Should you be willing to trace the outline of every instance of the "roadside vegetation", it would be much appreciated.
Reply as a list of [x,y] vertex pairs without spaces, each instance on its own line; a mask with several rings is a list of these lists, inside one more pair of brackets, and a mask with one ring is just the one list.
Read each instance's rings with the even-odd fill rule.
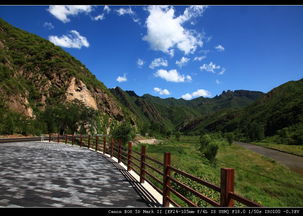
[[303,157],[303,145],[292,145],[280,144],[269,142],[264,140],[260,142],[252,142],[252,144],[258,145],[264,147],[266,147],[278,150]]
[[72,103],[58,104],[49,106],[43,111],[36,112],[36,117],[35,119],[27,117],[18,113],[9,110],[5,103],[0,98],[0,116],[1,120],[0,125],[0,134],[5,135],[17,134],[28,135],[38,135],[51,133],[70,134],[74,133],[78,131],[83,134],[89,133],[103,132],[104,128],[100,124],[100,114],[94,110],[83,105],[80,101],[76,101]]
[[[161,143],[157,145],[147,145],[147,155],[163,162],[163,152],[171,152],[172,162],[172,166],[182,170],[216,185],[220,186],[220,168],[235,168],[235,192],[251,200],[259,203],[264,206],[271,207],[278,207],[303,206],[303,176],[293,172],[275,161],[245,149],[238,145],[229,143],[226,137],[219,133],[214,134],[204,134],[201,136],[181,136],[179,141],[173,137],[165,140]],[[174,175],[175,178],[185,183],[211,198],[219,202],[219,193],[198,184],[179,175]],[[202,147],[206,143],[218,146],[217,152],[214,158],[208,159]],[[179,192],[197,203],[201,206],[209,206],[205,202],[198,199],[193,195],[179,188]],[[141,144],[133,148],[140,152]],[[238,202],[235,206],[242,206]],[[175,198],[178,202],[182,203],[182,201]],[[159,180],[162,177],[158,176]]]

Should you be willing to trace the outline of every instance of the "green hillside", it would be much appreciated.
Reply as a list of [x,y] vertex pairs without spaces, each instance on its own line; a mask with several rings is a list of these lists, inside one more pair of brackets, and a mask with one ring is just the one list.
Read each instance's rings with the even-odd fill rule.
[[40,37],[17,28],[0,19],[0,116],[2,120],[0,124],[0,134],[18,133],[27,134],[36,134],[54,132],[79,132],[104,133],[109,131],[122,122],[127,122],[143,134],[147,132],[151,134],[169,136],[175,131],[180,131],[186,134],[198,135],[202,131],[211,131],[232,132],[238,139],[252,141],[262,140],[269,137],[275,142],[287,144],[299,144],[303,142],[302,134],[303,110],[303,80],[288,82],[274,89],[266,94],[257,91],[237,90],[233,91],[227,90],[212,98],[199,97],[192,100],[169,98],[164,99],[147,94],[138,97],[134,91],[125,91],[118,87],[114,89],[109,89],[101,82],[79,61],[59,47]]
[[262,92],[241,90],[231,91],[225,91],[220,95],[213,98],[208,98],[200,97],[189,101],[182,99],[168,98],[164,99],[147,94],[139,97],[134,91],[123,91],[121,88],[117,87],[109,90],[115,95],[117,99],[135,115],[136,115],[142,127],[147,127],[151,130],[155,130],[164,134],[170,131],[176,131],[188,124],[188,123],[193,122],[217,111],[222,111],[226,109],[242,108],[250,104],[264,94]]
[[303,129],[303,79],[300,80],[288,82],[273,89],[252,104],[242,109],[222,112],[221,111],[209,116],[204,117],[188,124],[182,128],[183,132],[191,130],[192,131],[200,131],[202,130],[211,131],[234,132],[237,136],[239,138],[250,141],[256,141],[261,140],[267,137],[271,137],[273,142],[289,144],[303,144],[303,137],[302,133]]
[[[0,124],[0,133],[4,134],[17,133],[36,133],[57,132],[57,130],[64,131],[64,125],[54,122],[55,126],[51,126],[43,119],[43,115],[47,112],[52,112],[54,118],[59,116],[54,114],[55,110],[62,114],[65,104],[73,103],[78,106],[96,111],[97,119],[99,119],[104,127],[110,127],[109,122],[114,125],[118,122],[126,120],[134,123],[130,113],[127,109],[123,109],[120,103],[113,97],[108,89],[79,61],[59,47],[40,37],[17,28],[0,19],[0,107],[2,120]],[[20,124],[27,125],[32,125],[33,130],[29,130],[30,126],[21,128]],[[68,110],[66,115],[62,116],[68,121]],[[92,130],[97,132],[96,125]],[[37,132],[34,128],[41,128]],[[82,127],[88,127],[81,123]],[[81,125],[77,125],[77,131]]]

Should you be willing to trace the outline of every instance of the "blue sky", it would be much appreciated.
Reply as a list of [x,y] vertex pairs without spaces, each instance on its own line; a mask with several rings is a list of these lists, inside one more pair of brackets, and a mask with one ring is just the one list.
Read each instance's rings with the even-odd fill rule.
[[125,90],[134,90],[139,96],[146,93],[165,98],[170,97],[192,99],[200,96],[211,97],[221,94],[223,90],[235,90],[239,89],[254,90],[266,92],[279,85],[291,80],[297,80],[303,77],[303,30],[302,26],[303,6],[207,6],[117,6],[92,5],[70,6],[58,5],[60,6],[0,6],[0,17],[17,27],[38,35],[61,47],[82,62],[101,81],[109,88],[118,86]]

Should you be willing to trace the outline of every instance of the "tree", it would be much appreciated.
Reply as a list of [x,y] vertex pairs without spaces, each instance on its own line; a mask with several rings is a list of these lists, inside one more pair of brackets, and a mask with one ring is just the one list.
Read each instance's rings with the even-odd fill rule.
[[219,146],[214,143],[210,143],[206,148],[204,152],[205,157],[211,162],[214,162]]
[[206,134],[201,134],[200,139],[200,145],[199,150],[202,154],[203,155],[206,148],[211,142],[211,138],[210,135]]
[[140,130],[140,134],[143,136],[146,136],[146,134],[148,131],[149,125],[145,123],[145,125],[144,123]]
[[228,133],[225,135],[227,140],[230,146],[233,142],[234,140],[234,135],[231,131],[230,133]]
[[219,147],[209,134],[201,134],[200,139],[200,145],[199,150],[202,156],[205,156],[209,161],[213,163],[214,161]]
[[134,135],[133,131],[131,127],[128,123],[124,122],[122,124],[117,127],[112,131],[112,135],[115,140],[121,140],[123,145],[127,145],[125,144],[130,141],[134,136]]
[[88,125],[91,128],[97,128],[97,122],[96,124],[98,113],[93,109],[85,106],[82,102],[78,101],[73,101],[72,103],[60,104],[47,107],[45,111],[41,114],[39,118],[46,123],[46,126],[49,133],[56,132],[63,134],[67,132],[75,133],[80,127],[83,133],[85,129]]
[[253,122],[248,125],[248,136],[250,140],[260,140],[264,139],[264,126],[262,124],[255,122]]

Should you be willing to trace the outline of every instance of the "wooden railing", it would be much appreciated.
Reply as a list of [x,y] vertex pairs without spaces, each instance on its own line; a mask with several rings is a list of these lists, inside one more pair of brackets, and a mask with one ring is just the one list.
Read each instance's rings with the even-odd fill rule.
[[[117,142],[112,138],[108,136],[103,136],[63,135],[50,135],[48,137],[44,137],[44,140],[59,142],[63,142],[84,147],[107,154],[111,157],[117,158],[118,163],[122,162],[126,165],[128,172],[132,170],[138,174],[140,178],[140,183],[148,182],[155,190],[161,194],[163,198],[162,203],[163,207],[168,207],[172,205],[176,207],[181,207],[180,200],[192,207],[199,207],[197,203],[191,200],[176,189],[175,185],[190,193],[199,199],[204,201],[210,205],[216,207],[233,207],[235,201],[250,207],[261,207],[261,205],[245,198],[239,195],[234,192],[234,169],[230,168],[221,168],[220,186],[215,185],[176,168],[171,165],[171,154],[168,152],[164,153],[162,162],[148,156],[146,152],[146,146],[141,146],[141,150],[140,152],[133,150],[131,141],[128,143],[127,147],[122,145],[121,141]],[[219,193],[220,201],[216,201],[208,197],[186,184],[173,177],[172,173],[177,174],[207,188]],[[174,198],[180,199],[178,201]],[[20,139],[14,139],[15,141]],[[36,138],[31,140],[36,140]]]
[[[77,144],[82,147],[92,148],[97,151],[101,151],[103,154],[107,154],[118,159],[118,163],[122,162],[126,165],[128,172],[132,170],[138,174],[140,178],[140,183],[148,182],[154,189],[162,195],[163,199],[162,204],[164,208],[172,205],[176,207],[181,207],[180,203],[173,199],[172,193],[173,194],[189,206],[194,207],[198,207],[198,204],[194,202],[172,186],[176,185],[198,198],[215,207],[233,207],[235,201],[250,207],[261,207],[261,205],[245,198],[239,195],[234,192],[234,169],[230,168],[221,168],[220,186],[215,185],[176,168],[171,165],[171,154],[168,152],[164,154],[162,162],[148,156],[146,150],[146,146],[141,146],[141,150],[140,152],[133,150],[131,141],[128,143],[127,147],[122,145],[121,141],[116,142],[113,138],[103,136],[103,142],[100,142],[100,137],[96,136],[82,136],[67,135],[63,136],[53,137],[49,136],[49,141],[56,139],[57,142],[65,140],[65,143]],[[220,201],[216,201],[206,196],[205,195],[173,177],[172,173],[175,173],[196,183],[202,185],[219,193]]]

